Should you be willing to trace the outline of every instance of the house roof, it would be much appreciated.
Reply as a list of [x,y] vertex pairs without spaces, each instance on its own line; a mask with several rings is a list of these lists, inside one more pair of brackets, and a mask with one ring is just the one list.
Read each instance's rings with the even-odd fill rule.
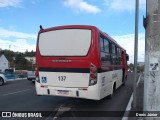
[[2,56],[8,61],[4,54],[0,54],[0,58],[2,58]]

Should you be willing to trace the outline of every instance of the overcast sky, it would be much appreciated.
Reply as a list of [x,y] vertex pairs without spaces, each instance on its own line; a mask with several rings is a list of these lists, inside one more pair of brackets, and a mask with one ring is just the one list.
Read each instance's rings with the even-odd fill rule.
[[[0,0],[0,49],[9,49],[9,45],[11,50],[16,51],[22,52],[34,50],[35,52],[36,46],[36,42],[37,34],[39,30],[39,25],[41,25],[45,28],[62,25],[80,24],[81,25],[92,25],[96,26],[103,31],[107,33],[117,41],[121,46],[125,48],[130,56],[130,61],[128,62],[133,62],[134,58],[134,31],[135,21],[134,23],[135,17],[135,0]],[[143,15],[145,16],[146,12],[145,7],[145,0],[140,0],[139,13],[139,44],[138,61],[144,61],[144,42],[145,38],[143,24]]]

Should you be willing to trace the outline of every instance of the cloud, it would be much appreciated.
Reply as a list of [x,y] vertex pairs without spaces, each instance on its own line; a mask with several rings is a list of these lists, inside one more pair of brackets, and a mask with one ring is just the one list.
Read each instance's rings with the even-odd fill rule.
[[31,51],[31,50],[35,51],[36,49],[36,45],[34,44],[30,44],[32,43],[27,42],[27,39],[17,39],[14,41],[13,41],[6,39],[1,39],[0,37],[0,46],[1,44],[0,48],[3,49],[9,49],[9,45],[10,46],[10,50],[17,52],[25,52],[26,50]]
[[[11,50],[21,52],[25,52],[27,50],[32,51],[30,50],[34,50],[35,52],[36,46],[36,39],[37,35],[33,34],[24,33],[11,31],[0,28],[0,48],[3,49],[9,49],[9,46],[11,46]],[[117,42],[119,44],[124,48],[126,49],[127,53],[128,53],[130,58],[129,63],[133,63],[134,61],[134,34],[127,34],[129,35],[112,36]],[[138,44],[138,60],[139,62],[143,62],[144,61],[145,41],[145,35],[144,33],[140,33],[139,35]],[[31,42],[30,44],[29,40],[33,40],[32,44]],[[12,40],[10,39],[12,36]]]
[[[110,8],[111,9],[119,11],[134,11],[135,9],[135,0],[104,0],[106,6]],[[145,10],[146,4],[146,0],[139,0],[139,9],[144,10]]]
[[36,39],[37,37],[37,35],[24,33],[20,32],[17,32],[8,30],[1,28],[0,29],[0,38],[3,38],[1,37],[6,38],[10,37],[21,38],[22,39],[27,38]]
[[64,5],[71,8],[75,11],[79,13],[80,12],[85,12],[89,13],[96,14],[102,11],[96,6],[89,4],[83,0],[64,0]]
[[[125,49],[126,49],[126,50],[129,55],[129,59],[130,57],[129,63],[133,63],[134,61],[134,34],[127,34],[129,35],[116,36],[112,36],[118,43],[119,44]],[[138,62],[144,62],[144,60],[145,52],[144,54],[145,48],[145,35],[144,33],[140,33],[138,39]]]
[[1,28],[0,29],[0,46],[1,44],[0,48],[3,49],[9,49],[9,46],[11,46],[11,50],[13,51],[24,52],[27,50],[25,49],[29,50],[29,51],[37,49],[36,48],[36,44],[35,46],[37,35],[33,34],[31,34],[19,32],[12,31]]
[[0,7],[19,7],[19,6],[22,1],[23,0],[0,0]]

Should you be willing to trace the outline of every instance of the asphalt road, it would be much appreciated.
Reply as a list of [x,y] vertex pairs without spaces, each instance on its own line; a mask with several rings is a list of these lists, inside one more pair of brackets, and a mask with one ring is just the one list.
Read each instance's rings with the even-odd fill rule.
[[[22,111],[29,111],[34,112],[43,111],[47,111],[48,117],[42,118],[33,118],[31,119],[42,120],[76,120],[87,120],[117,120],[121,120],[124,112],[126,108],[129,100],[132,93],[133,87],[133,74],[129,74],[128,79],[125,86],[120,87],[118,90],[116,90],[112,98],[113,99],[106,99],[106,98],[99,101],[88,100],[63,97],[49,96],[37,96],[36,93],[34,85],[31,81],[25,80],[12,81],[8,82],[3,86],[0,86],[0,111]],[[77,115],[75,111],[86,111],[87,115],[87,117],[85,116],[77,117]],[[65,111],[69,111],[71,117],[60,117],[67,112],[63,112]],[[0,118],[0,119],[8,120],[15,119],[13,120],[18,120],[23,119],[21,118]],[[116,110],[117,111],[122,111],[122,112],[119,113],[122,115],[121,117],[112,117],[117,114]],[[106,117],[108,113],[113,114],[113,116],[107,117]],[[54,113],[55,117],[50,117],[48,116],[53,116]],[[22,118],[28,120],[29,118]],[[103,113],[103,114],[100,118],[101,113]],[[109,112],[112,111],[114,112]]]

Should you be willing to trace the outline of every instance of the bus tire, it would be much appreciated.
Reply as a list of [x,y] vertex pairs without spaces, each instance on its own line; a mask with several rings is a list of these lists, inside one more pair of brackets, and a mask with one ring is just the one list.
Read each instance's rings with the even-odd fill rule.
[[125,79],[122,84],[122,86],[125,86]]
[[0,77],[0,85],[1,87],[4,83],[4,81],[2,77]]
[[116,84],[115,82],[112,89],[112,93],[106,97],[109,99],[112,99],[112,97],[116,89]]
[[33,84],[35,84],[35,81],[32,81]]
[[122,86],[125,86],[125,83],[127,79],[127,76],[125,76],[123,81]]
[[125,86],[125,81],[126,81],[125,77],[126,79],[125,74],[125,69],[121,70],[123,71],[122,74],[123,72],[122,77],[122,86]]
[[108,99],[112,99],[113,93],[107,96]]

